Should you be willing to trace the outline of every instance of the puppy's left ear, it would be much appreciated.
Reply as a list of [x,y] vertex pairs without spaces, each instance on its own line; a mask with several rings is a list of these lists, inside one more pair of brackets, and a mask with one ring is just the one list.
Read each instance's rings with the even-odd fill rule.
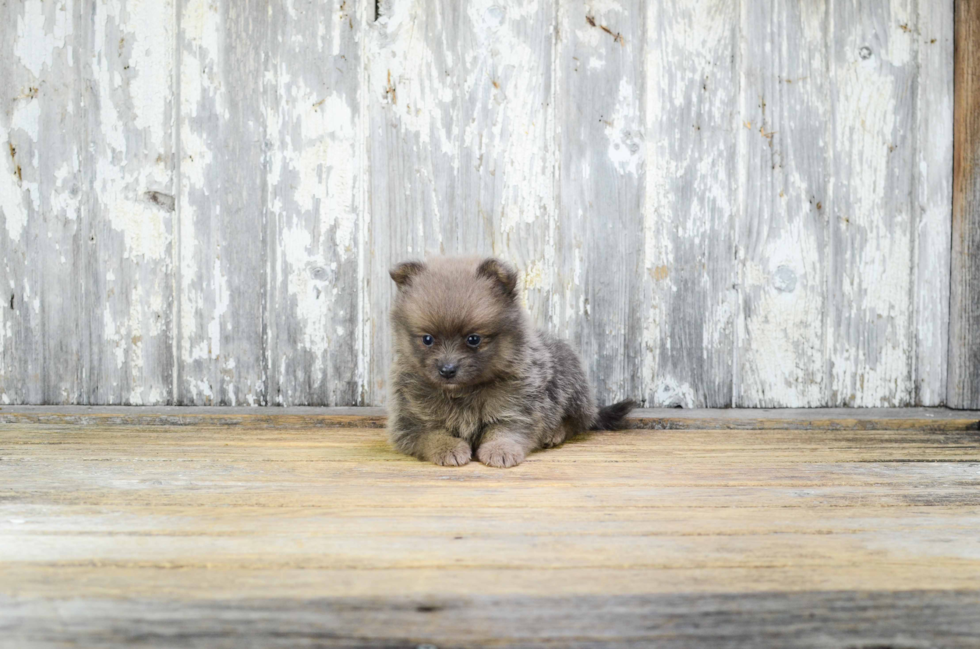
[[499,260],[494,258],[488,258],[481,263],[477,270],[477,275],[490,279],[497,283],[504,295],[510,298],[517,298],[517,289],[518,274],[515,268],[505,262]]
[[413,260],[400,263],[390,269],[389,274],[392,279],[400,290],[409,286],[413,278],[421,273],[425,270],[425,266],[422,262]]

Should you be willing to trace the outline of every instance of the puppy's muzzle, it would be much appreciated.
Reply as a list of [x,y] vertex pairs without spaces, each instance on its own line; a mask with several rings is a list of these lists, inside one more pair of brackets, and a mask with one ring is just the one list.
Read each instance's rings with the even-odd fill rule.
[[440,375],[444,378],[449,379],[455,377],[458,368],[456,364],[451,363],[447,363],[440,366],[438,371]]

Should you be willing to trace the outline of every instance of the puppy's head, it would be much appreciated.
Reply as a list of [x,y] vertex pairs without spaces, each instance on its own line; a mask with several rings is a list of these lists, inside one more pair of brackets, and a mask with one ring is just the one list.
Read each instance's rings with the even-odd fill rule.
[[460,389],[494,380],[510,373],[519,359],[525,333],[523,313],[517,294],[517,272],[509,265],[496,259],[436,258],[425,263],[414,261],[404,262],[391,269],[390,274],[399,289],[391,313],[397,352],[401,362],[434,385],[452,389]]

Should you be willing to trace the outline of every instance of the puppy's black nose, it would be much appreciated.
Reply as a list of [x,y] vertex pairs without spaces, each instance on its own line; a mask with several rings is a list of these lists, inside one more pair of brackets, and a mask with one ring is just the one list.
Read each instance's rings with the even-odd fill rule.
[[451,364],[445,364],[439,367],[439,374],[443,377],[448,379],[452,378],[456,375],[457,371],[457,365],[449,363]]

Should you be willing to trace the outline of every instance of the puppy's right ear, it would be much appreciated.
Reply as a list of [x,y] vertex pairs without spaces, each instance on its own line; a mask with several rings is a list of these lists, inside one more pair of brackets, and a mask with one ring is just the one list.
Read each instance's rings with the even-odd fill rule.
[[425,266],[422,262],[416,261],[407,261],[398,264],[389,270],[389,274],[400,290],[404,289],[410,285],[413,278],[425,270]]
[[480,265],[477,270],[477,275],[487,278],[495,282],[503,294],[507,297],[514,299],[517,295],[516,287],[518,280],[518,273],[511,265],[494,258],[487,258]]

